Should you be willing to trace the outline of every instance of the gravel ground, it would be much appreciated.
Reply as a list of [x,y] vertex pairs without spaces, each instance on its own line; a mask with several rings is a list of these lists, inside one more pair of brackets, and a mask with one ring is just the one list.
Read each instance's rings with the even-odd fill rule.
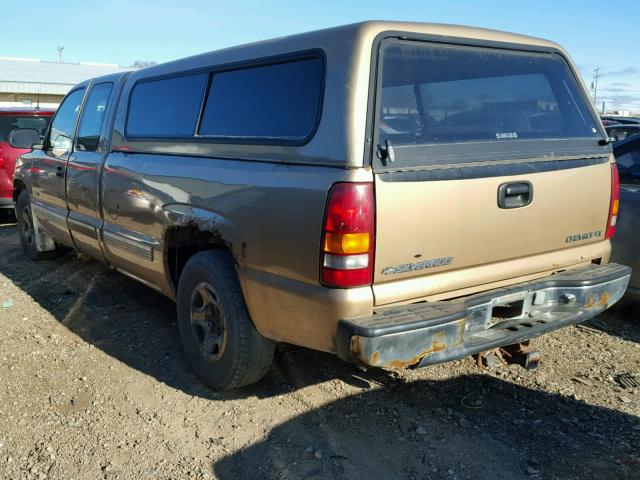
[[290,346],[280,346],[270,373],[259,385],[228,394],[217,394],[202,386],[189,369],[179,346],[173,303],[158,294],[75,252],[54,260],[31,264],[21,254],[14,225],[0,226],[0,479],[154,479],[355,478],[535,479],[640,478],[640,387],[632,384],[640,379],[640,321],[637,307],[617,308],[583,325],[555,332],[535,341],[543,355],[540,369],[529,371],[515,365],[479,369],[471,358],[430,368],[393,372],[357,369],[332,356]]

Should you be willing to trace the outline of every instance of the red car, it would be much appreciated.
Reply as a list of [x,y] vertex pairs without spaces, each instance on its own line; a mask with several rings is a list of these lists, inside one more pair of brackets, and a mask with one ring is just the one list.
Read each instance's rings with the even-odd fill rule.
[[0,108],[0,221],[5,213],[13,211],[13,174],[16,160],[21,155],[29,151],[28,149],[13,148],[9,142],[9,135],[12,130],[18,128],[33,128],[38,130],[41,136],[43,135],[50,122],[56,110],[48,109],[24,108]]

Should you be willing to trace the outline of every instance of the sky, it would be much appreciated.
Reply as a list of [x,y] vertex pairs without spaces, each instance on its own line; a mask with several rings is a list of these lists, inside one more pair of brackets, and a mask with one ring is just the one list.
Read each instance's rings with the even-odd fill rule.
[[640,113],[640,0],[618,0],[608,3],[601,0],[366,0],[299,0],[283,1],[235,0],[229,1],[201,0],[0,0],[3,12],[0,39],[0,56],[58,61],[58,46],[63,46],[63,61],[108,63],[129,66],[137,60],[152,60],[158,63],[239,44],[371,19],[416,21],[479,26],[550,39],[560,44],[570,53],[588,85],[592,82],[593,69],[600,66],[597,108],[606,100],[608,109],[627,109]]

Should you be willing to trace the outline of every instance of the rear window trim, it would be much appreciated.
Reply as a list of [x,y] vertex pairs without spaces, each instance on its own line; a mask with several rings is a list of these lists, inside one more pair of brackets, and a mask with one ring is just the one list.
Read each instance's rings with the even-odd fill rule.
[[[322,48],[311,49],[227,64],[216,65],[147,77],[137,80],[130,88],[127,94],[127,106],[124,129],[126,142],[167,142],[190,143],[227,144],[252,145],[285,146],[304,146],[312,140],[318,130],[323,112],[326,78],[326,54]],[[288,63],[313,58],[320,59],[322,67],[319,96],[315,122],[309,134],[303,138],[289,139],[281,137],[234,137],[199,135],[200,127],[213,77],[217,73]],[[200,74],[207,73],[207,77],[194,131],[191,136],[141,136],[129,135],[127,131],[133,93],[135,89],[139,84]]]
[[[464,145],[477,147],[474,156],[479,161],[491,159],[496,161],[541,156],[550,149],[521,151],[519,156],[517,150],[508,153],[508,146],[545,142],[545,147],[552,147],[555,155],[607,155],[613,150],[610,145],[598,146],[598,139],[572,138],[543,139],[512,141],[477,141],[441,144],[407,145],[393,146],[396,159],[394,163],[385,164],[377,155],[377,146],[380,142],[378,130],[382,83],[382,56],[385,45],[392,43],[409,44],[419,43],[446,46],[492,49],[524,54],[530,53],[556,55],[563,61],[591,115],[602,138],[607,136],[591,101],[584,90],[582,82],[576,73],[571,62],[561,50],[555,47],[465,38],[456,38],[397,31],[387,31],[380,34],[374,39],[371,57],[370,82],[370,93],[367,112],[367,152],[369,163],[375,172],[389,172],[410,169],[416,169],[469,163],[469,156],[456,160],[455,155],[448,155],[448,160],[429,165],[421,165],[398,160],[398,151],[402,155],[403,150],[411,149],[423,152],[423,156],[434,154],[428,150],[450,150],[453,145]],[[502,145],[507,151],[498,156],[495,151],[489,151],[488,146]]]
[[[551,156],[550,151],[555,156],[577,155],[584,156],[599,156],[606,155],[607,150],[597,144],[597,140],[581,138],[566,138],[562,139],[531,139],[515,141],[485,141],[419,145],[393,145],[396,160],[394,164],[385,166],[386,169],[397,170],[407,168],[428,168],[434,166],[441,166],[463,164],[491,161],[497,162]],[[412,160],[425,156],[439,159],[437,163],[421,165]]]
[[581,155],[552,158],[530,158],[501,162],[479,162],[460,164],[400,169],[378,172],[380,180],[387,182],[408,182],[431,181],[461,180],[502,176],[506,177],[578,168],[609,163],[610,157],[606,155]]

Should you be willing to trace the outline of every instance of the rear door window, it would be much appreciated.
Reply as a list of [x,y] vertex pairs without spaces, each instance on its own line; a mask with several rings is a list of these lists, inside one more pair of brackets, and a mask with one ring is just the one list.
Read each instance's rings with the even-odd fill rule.
[[[377,138],[382,145],[386,141],[394,146],[448,146],[448,154],[455,152],[456,145],[475,143],[488,144],[483,152],[491,154],[491,145],[507,142],[515,147],[511,151],[523,150],[522,142],[537,140],[560,140],[575,139],[591,141],[601,138],[596,123],[568,66],[560,55],[551,53],[538,53],[486,48],[438,45],[422,42],[387,42],[382,51],[382,75],[377,122]],[[427,155],[419,160],[413,157],[419,163],[432,163],[440,161]],[[502,146],[494,149],[496,153],[509,151]]]
[[76,143],[76,147],[78,151],[96,152],[97,151],[106,113],[108,101],[113,87],[113,83],[107,82],[94,85],[89,94],[83,110],[78,131],[78,137]]

